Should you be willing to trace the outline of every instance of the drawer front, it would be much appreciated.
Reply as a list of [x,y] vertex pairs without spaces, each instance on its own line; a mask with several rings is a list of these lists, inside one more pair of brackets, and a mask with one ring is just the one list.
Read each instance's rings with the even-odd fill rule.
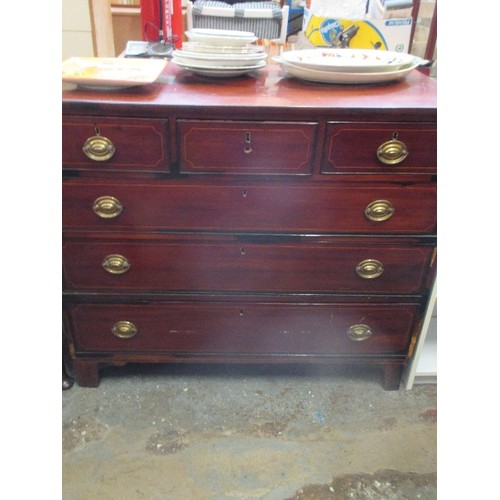
[[178,120],[178,128],[180,147],[180,170],[185,173],[256,174],[280,174],[299,175],[310,174],[313,166],[315,141],[318,127],[318,123],[248,122]]
[[165,137],[165,131],[166,123],[159,120],[141,119],[116,119],[95,117],[72,117],[63,119],[62,132],[63,153],[62,151],[63,168],[72,168],[97,170],[168,171],[168,152]]
[[78,304],[68,309],[72,325],[75,347],[78,352],[145,352],[199,355],[203,354],[334,355],[391,354],[405,354],[408,348],[418,306],[411,304],[398,305],[330,304],[307,304],[179,303],[126,304]]
[[[101,181],[68,180],[63,185],[63,228],[79,230],[201,230],[212,231],[221,230],[255,232],[294,232],[299,233],[324,232],[370,234],[434,234],[436,230],[436,188],[435,184],[399,185],[381,183],[368,186],[358,183],[332,185],[326,182],[305,185],[300,183],[208,185],[186,181],[164,181],[136,183]],[[105,205],[98,216],[100,202]]]
[[156,241],[66,241],[63,245],[64,277],[66,290],[119,292],[148,291],[226,291],[231,292],[318,293],[415,294],[424,291],[428,269],[432,262],[433,248],[428,246],[408,246],[400,244],[378,244],[334,243],[282,242],[256,243],[248,241],[228,241],[230,237],[203,241],[186,238],[170,241],[166,238],[160,238]]
[[393,124],[330,123],[327,128],[324,157],[322,165],[322,172],[326,173],[355,172],[435,173],[437,169],[437,133],[435,124]]

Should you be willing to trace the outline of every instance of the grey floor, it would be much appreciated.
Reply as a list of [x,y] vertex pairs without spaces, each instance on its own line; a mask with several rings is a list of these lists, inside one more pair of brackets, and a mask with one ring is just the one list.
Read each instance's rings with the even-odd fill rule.
[[383,391],[378,371],[327,367],[255,366],[131,365],[121,368],[105,369],[99,388],[82,388],[76,385],[62,393],[63,410],[62,495],[63,500],[95,500],[161,499],[188,500],[258,499],[273,500],[300,499],[436,499],[437,386],[433,384],[416,384],[411,391]]

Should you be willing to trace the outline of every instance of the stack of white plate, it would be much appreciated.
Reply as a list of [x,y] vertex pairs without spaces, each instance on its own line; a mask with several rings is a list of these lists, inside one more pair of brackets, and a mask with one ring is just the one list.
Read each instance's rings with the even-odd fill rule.
[[205,29],[193,29],[185,32],[189,41],[184,43],[182,49],[173,51],[172,61],[178,65],[195,73],[217,77],[229,77],[242,75],[265,67],[267,55],[262,47],[253,44],[257,38],[253,33],[240,31]]
[[351,84],[386,82],[403,78],[424,62],[421,58],[408,54],[381,50],[359,49],[342,49],[317,48],[313,49],[299,50],[286,52],[274,58],[288,75],[298,78],[315,82]]

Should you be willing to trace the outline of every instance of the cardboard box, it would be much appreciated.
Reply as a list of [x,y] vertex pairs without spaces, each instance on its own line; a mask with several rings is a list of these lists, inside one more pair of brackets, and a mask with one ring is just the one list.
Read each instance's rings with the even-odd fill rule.
[[390,19],[368,19],[356,20],[329,18],[312,15],[306,7],[304,14],[302,29],[304,37],[313,45],[318,47],[361,48],[387,50],[407,53],[409,48],[412,23],[412,18]]

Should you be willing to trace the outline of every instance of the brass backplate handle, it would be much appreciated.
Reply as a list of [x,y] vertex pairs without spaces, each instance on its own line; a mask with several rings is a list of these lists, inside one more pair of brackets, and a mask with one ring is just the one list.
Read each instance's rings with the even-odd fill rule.
[[82,149],[85,155],[91,160],[101,162],[106,161],[111,159],[115,153],[116,149],[111,140],[105,137],[98,134],[94,136],[90,137],[86,140]]
[[356,342],[367,340],[372,334],[371,328],[365,324],[357,324],[350,326],[350,327],[347,333],[348,338],[353,341],[358,341]]
[[365,215],[368,219],[372,221],[379,222],[387,220],[393,216],[395,209],[391,202],[386,200],[375,200],[368,205],[365,210]]
[[120,201],[116,198],[112,196],[104,196],[97,198],[94,202],[93,207],[93,211],[100,217],[105,219],[117,217],[123,211],[123,206]]
[[365,259],[358,264],[356,268],[356,272],[361,278],[368,279],[373,279],[378,277],[384,272],[384,268],[382,263],[375,259]]
[[123,256],[118,254],[112,254],[105,257],[102,263],[103,268],[108,272],[112,274],[117,274],[117,275],[126,273],[130,268],[130,264],[127,259]]
[[132,322],[128,321],[117,321],[113,326],[111,330],[112,334],[119,338],[124,339],[128,339],[134,337],[138,332],[137,328]]
[[397,165],[405,160],[409,153],[407,146],[401,141],[394,138],[390,140],[381,144],[377,150],[377,156],[378,160],[384,164],[389,165]]

